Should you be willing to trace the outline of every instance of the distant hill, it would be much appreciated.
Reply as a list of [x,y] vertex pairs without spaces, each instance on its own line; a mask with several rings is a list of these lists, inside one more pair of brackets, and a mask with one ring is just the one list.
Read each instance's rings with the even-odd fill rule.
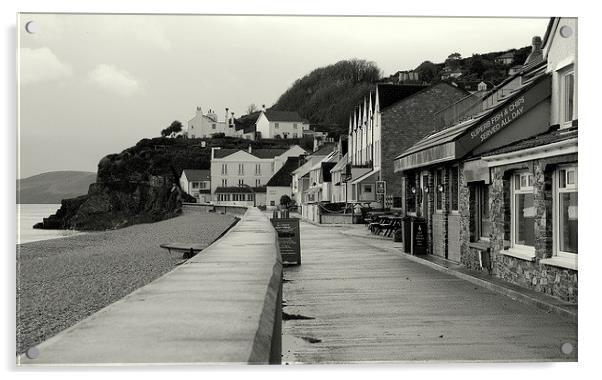
[[62,199],[72,198],[89,193],[88,192],[89,185],[96,181],[96,173],[91,172],[73,171],[56,171],[36,175],[26,178],[17,181],[17,203],[26,204],[60,204]]

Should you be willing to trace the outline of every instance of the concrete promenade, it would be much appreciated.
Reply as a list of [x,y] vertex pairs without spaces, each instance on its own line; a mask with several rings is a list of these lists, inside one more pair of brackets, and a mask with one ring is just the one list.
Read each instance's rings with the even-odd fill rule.
[[18,358],[19,364],[33,365],[42,364],[76,364],[155,363],[178,364],[211,363],[257,363],[280,362],[281,285],[282,265],[277,249],[275,232],[269,221],[259,210],[252,208],[247,211],[240,222],[223,237],[198,255],[163,276],[38,345],[39,357],[32,360],[23,355]]
[[577,350],[566,356],[560,349],[565,342],[577,347],[577,326],[574,319],[555,313],[548,313],[534,306],[525,304],[410,259],[402,253],[394,253],[384,248],[383,243],[393,247],[401,244],[351,236],[341,233],[345,227],[319,226],[301,222],[301,238],[303,265],[296,267],[285,267],[283,293],[284,310],[283,335],[283,363],[318,363],[376,361],[576,361]]

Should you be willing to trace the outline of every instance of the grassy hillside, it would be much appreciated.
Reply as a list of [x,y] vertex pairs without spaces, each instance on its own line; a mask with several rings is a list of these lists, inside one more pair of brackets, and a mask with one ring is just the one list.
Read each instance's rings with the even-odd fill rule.
[[40,174],[19,180],[17,180],[17,203],[26,204],[58,204],[63,199],[76,197],[82,195],[87,194],[89,185],[95,182],[97,173],[77,171],[57,171]]

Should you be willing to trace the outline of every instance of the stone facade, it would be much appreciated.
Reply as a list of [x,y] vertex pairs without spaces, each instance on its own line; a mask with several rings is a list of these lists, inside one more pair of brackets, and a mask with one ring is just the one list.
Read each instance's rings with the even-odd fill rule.
[[[578,271],[542,263],[541,260],[552,257],[553,251],[553,223],[552,219],[553,203],[553,191],[552,174],[558,164],[577,162],[577,154],[572,154],[536,160],[518,164],[496,167],[491,170],[492,182],[490,189],[490,211],[492,219],[491,240],[493,267],[493,274],[506,281],[542,292],[570,302],[577,302],[578,286]],[[504,248],[508,247],[510,238],[510,179],[513,171],[526,169],[533,173],[534,179],[534,204],[536,211],[534,226],[535,240],[535,257],[533,262],[510,256],[504,254]]]

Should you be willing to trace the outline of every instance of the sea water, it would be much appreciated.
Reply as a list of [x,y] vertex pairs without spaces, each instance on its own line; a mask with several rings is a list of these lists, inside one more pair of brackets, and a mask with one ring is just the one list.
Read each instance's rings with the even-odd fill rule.
[[60,204],[17,204],[17,244],[26,243],[36,241],[60,238],[76,235],[82,233],[81,232],[70,230],[50,230],[34,229],[33,225],[39,222],[42,222],[43,218],[47,217],[55,213],[60,208]]

